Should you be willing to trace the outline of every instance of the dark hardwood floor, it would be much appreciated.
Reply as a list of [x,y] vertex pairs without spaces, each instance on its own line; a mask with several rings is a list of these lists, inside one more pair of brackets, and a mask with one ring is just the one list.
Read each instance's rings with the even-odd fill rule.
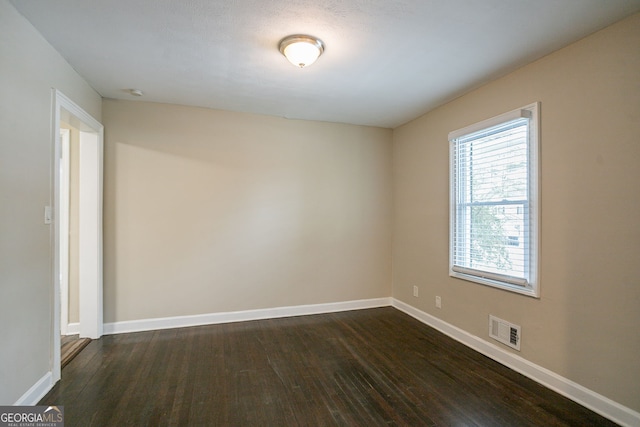
[[395,309],[388,307],[376,309],[329,314],[107,336],[93,341],[62,370],[62,380],[41,400],[40,405],[65,405],[65,426],[349,426],[614,426],[608,420],[483,356]]

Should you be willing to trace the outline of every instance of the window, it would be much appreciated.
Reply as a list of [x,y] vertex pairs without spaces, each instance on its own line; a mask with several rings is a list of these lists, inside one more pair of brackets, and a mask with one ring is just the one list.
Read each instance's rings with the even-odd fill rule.
[[472,281],[536,297],[540,294],[537,282],[538,234],[538,131],[539,103],[535,103],[450,133],[450,190],[451,202],[450,225],[450,276]]

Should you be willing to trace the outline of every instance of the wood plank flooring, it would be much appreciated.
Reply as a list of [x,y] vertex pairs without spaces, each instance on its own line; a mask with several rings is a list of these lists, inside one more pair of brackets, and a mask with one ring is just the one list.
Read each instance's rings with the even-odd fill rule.
[[79,338],[79,335],[70,335],[66,336],[61,336],[61,367],[63,368],[78,354],[87,346],[92,340],[88,338]]
[[62,370],[62,380],[41,400],[40,405],[65,405],[65,426],[434,426],[615,426],[612,422],[512,371],[391,307],[377,309],[107,336],[93,341]]

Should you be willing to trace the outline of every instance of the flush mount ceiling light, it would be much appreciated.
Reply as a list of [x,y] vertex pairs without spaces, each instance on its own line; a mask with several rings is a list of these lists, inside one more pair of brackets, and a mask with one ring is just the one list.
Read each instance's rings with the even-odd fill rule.
[[324,43],[317,38],[305,35],[292,35],[285,38],[280,42],[279,47],[280,52],[294,65],[301,68],[308,66],[314,63],[324,50]]

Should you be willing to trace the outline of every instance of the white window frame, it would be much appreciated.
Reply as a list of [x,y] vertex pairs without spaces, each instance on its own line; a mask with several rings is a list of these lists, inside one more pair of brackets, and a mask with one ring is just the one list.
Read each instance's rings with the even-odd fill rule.
[[[538,280],[539,238],[540,234],[539,219],[540,208],[539,177],[539,167],[540,131],[539,127],[540,103],[536,102],[523,107],[451,132],[448,137],[450,148],[450,237],[449,276],[537,298],[541,295]],[[528,181],[529,231],[523,243],[526,247],[525,253],[527,266],[525,279],[508,276],[454,265],[455,234],[457,223],[457,197],[455,185],[455,177],[456,167],[454,153],[457,141],[459,138],[520,118],[528,118]]]

